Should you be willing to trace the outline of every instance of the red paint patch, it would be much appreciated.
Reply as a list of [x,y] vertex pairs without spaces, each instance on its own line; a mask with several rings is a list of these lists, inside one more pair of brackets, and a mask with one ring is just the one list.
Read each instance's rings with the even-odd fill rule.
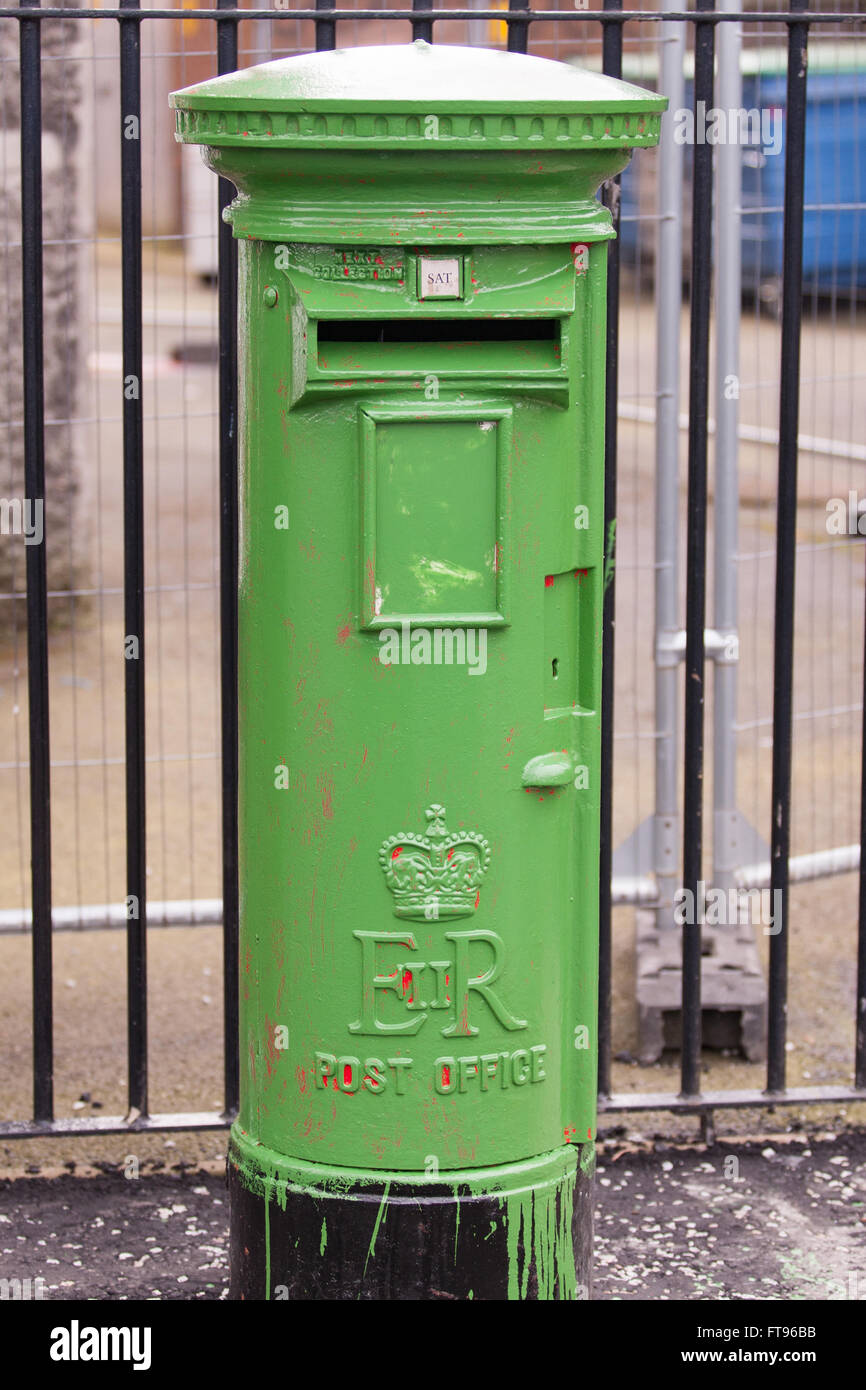
[[552,587],[554,583],[554,576],[548,574],[545,578],[545,587]]
[[403,852],[402,847],[397,846],[392,852],[392,861],[397,859]]
[[444,1089],[450,1086],[451,1070],[449,1066],[442,1066],[442,1083]]
[[350,634],[351,629],[349,624],[347,624],[339,629],[337,635],[337,642],[341,645],[345,644]]
[[265,1018],[265,1048],[266,1054],[265,1058],[267,1074],[269,1077],[275,1074],[284,1051],[276,1046],[276,1030],[278,1025],[272,1022],[266,1013]]

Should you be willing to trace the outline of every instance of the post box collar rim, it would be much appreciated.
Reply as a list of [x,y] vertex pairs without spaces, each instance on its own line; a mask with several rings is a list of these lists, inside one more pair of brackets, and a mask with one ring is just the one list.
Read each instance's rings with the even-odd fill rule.
[[558,1186],[562,1179],[593,1168],[595,1153],[594,1139],[568,1143],[541,1154],[517,1155],[509,1162],[478,1167],[445,1167],[433,1174],[410,1168],[384,1168],[357,1166],[350,1168],[325,1162],[314,1162],[278,1152],[250,1137],[236,1121],[230,1135],[228,1162],[236,1170],[242,1183],[254,1190],[317,1191],[321,1198],[346,1198],[379,1202],[385,1189],[393,1201],[417,1202],[420,1190],[443,1194],[459,1191],[480,1196],[495,1192],[502,1198],[536,1190],[543,1185]]

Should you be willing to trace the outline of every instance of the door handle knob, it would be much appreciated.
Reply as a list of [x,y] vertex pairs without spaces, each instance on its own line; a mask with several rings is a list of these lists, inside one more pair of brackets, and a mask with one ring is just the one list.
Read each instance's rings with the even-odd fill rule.
[[574,762],[571,754],[565,751],[558,751],[536,756],[529,760],[523,769],[521,783],[523,787],[559,787],[571,785],[574,777]]

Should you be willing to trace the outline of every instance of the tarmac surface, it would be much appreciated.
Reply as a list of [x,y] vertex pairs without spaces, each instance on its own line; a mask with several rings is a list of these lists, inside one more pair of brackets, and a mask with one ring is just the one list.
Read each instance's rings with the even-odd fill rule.
[[[602,1145],[597,1172],[594,1299],[602,1301],[786,1300],[866,1301],[866,1132],[844,1134],[773,1136],[772,1142],[721,1141],[710,1147],[644,1143],[615,1138]],[[38,1175],[0,1182],[0,1278],[43,1279],[46,1300],[220,1300],[228,1296],[228,1205],[223,1173],[209,1169],[142,1171],[137,1179],[121,1173]]]

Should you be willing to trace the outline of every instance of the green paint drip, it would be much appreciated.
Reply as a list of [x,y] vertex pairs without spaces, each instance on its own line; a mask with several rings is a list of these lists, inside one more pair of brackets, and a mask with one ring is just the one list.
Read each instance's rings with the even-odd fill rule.
[[457,1260],[457,1253],[460,1219],[460,1203],[459,1196],[456,1203],[455,1216],[454,1247],[454,1263],[456,1266]]
[[327,1230],[326,1219],[323,1217],[319,1250],[320,1257],[323,1256],[327,1245]]
[[524,1191],[517,1195],[510,1195],[505,1198],[505,1221],[507,1241],[508,1273],[508,1301],[521,1301],[525,1291],[520,1284],[520,1253],[526,1242],[521,1247],[521,1234],[524,1227],[526,1203],[532,1201],[532,1193]]
[[572,1228],[576,1179],[576,1167],[563,1176],[561,1183],[505,1195],[504,1206],[507,1240],[508,1276],[508,1300],[524,1301],[527,1296],[530,1274],[534,1272],[537,1285],[537,1296],[540,1301],[560,1300],[573,1302],[577,1297],[574,1244]]
[[386,1204],[390,1189],[390,1180],[385,1184],[376,1218],[370,1243],[364,1267],[363,1278],[366,1274],[367,1265],[371,1256],[375,1259],[375,1249],[376,1241],[380,1225],[386,1218],[387,1214]]
[[270,1229],[270,1190],[265,1193],[265,1248],[266,1278],[265,1301],[270,1301],[271,1283]]

